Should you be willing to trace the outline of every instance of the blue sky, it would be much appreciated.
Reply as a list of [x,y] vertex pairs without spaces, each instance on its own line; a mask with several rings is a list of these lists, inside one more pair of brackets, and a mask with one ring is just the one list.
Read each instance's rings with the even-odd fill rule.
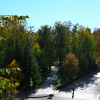
[[60,21],[62,22],[66,21],[70,21],[74,24],[79,23],[79,24],[84,26],[87,27],[87,26],[92,29],[93,32],[94,28],[100,28],[100,0],[0,0],[0,15],[19,15],[17,16],[25,15],[29,15],[30,19],[27,20],[28,24],[28,26],[34,26],[34,30],[37,31],[40,27],[40,26],[44,25],[48,25],[53,26],[56,21]]

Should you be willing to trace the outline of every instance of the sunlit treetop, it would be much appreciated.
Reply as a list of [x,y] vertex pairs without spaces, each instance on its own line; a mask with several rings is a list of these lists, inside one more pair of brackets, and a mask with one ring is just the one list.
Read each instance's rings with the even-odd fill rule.
[[9,26],[9,24],[17,21],[18,22],[22,20],[25,21],[27,20],[25,19],[30,17],[28,15],[24,16],[10,15],[12,16],[8,15],[10,16],[6,15],[4,16],[0,16],[0,27],[5,24],[8,24]]

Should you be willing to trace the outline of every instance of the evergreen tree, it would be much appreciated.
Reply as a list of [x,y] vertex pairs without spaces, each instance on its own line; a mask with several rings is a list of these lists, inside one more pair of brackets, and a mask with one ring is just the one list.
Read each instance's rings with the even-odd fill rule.
[[55,44],[56,56],[60,63],[60,67],[62,67],[62,63],[64,56],[65,58],[65,54],[67,39],[67,30],[66,26],[58,22],[58,23],[55,24],[55,30],[54,28],[55,32]]
[[29,86],[30,78],[32,78],[34,83],[34,86],[39,83],[41,82],[41,78],[39,72],[39,67],[34,55],[33,54],[32,49],[30,44],[30,40],[29,37],[27,37],[25,46],[24,50],[23,61],[22,70],[24,74],[24,82],[23,82],[25,86]]
[[[54,52],[53,51],[53,45],[52,36],[51,27],[48,27],[46,24],[44,27],[43,25],[39,31],[38,30],[39,36],[38,41],[40,48],[42,52],[42,55],[44,56],[41,56],[45,58],[43,58],[44,60],[47,64],[45,67],[45,69],[48,69],[48,65],[49,67],[49,71],[51,71],[51,64],[53,61],[52,62]],[[44,68],[43,67],[43,69],[44,69]]]

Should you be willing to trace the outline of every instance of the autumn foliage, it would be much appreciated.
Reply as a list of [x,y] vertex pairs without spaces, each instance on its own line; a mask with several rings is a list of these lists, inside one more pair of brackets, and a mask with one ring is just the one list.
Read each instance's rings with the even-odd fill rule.
[[100,55],[97,59],[96,63],[99,68],[100,68]]
[[[8,69],[12,69],[12,72],[16,74],[13,74],[13,79],[14,77],[15,81],[21,82],[24,77],[22,73],[21,72],[21,66],[20,68],[19,63],[17,63],[17,61],[15,59],[11,62],[12,63],[7,66]],[[6,76],[8,76],[8,77],[12,74],[10,74]],[[20,78],[20,76],[21,76],[21,77]]]
[[10,63],[12,64],[9,64],[7,68],[4,69],[2,68],[1,67],[0,71],[3,77],[0,77],[0,90],[1,92],[0,93],[2,98],[6,98],[3,100],[14,100],[14,96],[19,92],[16,90],[17,86],[19,86],[19,77],[17,77],[17,75],[21,75],[20,72],[21,70],[18,64],[15,59]]
[[66,56],[63,62],[63,66],[64,74],[65,74],[67,78],[72,79],[76,77],[77,76],[78,68],[78,59],[79,58],[75,57],[75,55],[71,53],[71,54],[66,55]]
[[[39,87],[45,80],[49,73],[50,74],[51,67],[56,61],[59,68],[59,78],[63,78],[62,74],[64,74],[65,78],[69,79],[69,81],[74,78],[83,74],[88,73],[92,71],[96,68],[96,64],[99,66],[99,60],[100,58],[97,59],[97,64],[96,61],[96,57],[99,56],[100,52],[100,29],[95,30],[92,35],[91,29],[83,27],[79,27],[79,24],[74,25],[70,22],[71,21],[62,23],[63,22],[56,22],[53,27],[47,25],[41,26],[41,28],[36,32],[32,31],[31,27],[29,31],[25,26],[26,25],[27,27],[26,18],[30,18],[27,16],[1,16],[0,19],[0,67],[4,69],[0,70],[2,74],[2,78],[3,82],[7,81],[7,83],[9,83],[9,87],[18,87],[14,84],[18,81],[18,82],[21,82],[20,87],[25,88],[30,88],[30,76],[32,79],[34,84],[33,87],[35,89]],[[2,87],[3,90],[7,87],[5,83],[5,85],[0,83]],[[13,80],[13,83],[11,83],[10,84],[11,80]],[[11,78],[12,75],[13,79]],[[63,69],[63,73],[62,72]]]

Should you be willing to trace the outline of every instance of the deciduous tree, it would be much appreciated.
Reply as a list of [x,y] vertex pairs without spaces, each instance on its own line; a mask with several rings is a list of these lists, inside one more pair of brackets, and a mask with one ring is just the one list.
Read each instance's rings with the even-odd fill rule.
[[70,79],[68,80],[75,78],[77,76],[78,70],[78,59],[79,58],[75,57],[75,55],[71,53],[71,54],[66,55],[66,56],[63,62],[63,71],[66,76],[66,78]]

